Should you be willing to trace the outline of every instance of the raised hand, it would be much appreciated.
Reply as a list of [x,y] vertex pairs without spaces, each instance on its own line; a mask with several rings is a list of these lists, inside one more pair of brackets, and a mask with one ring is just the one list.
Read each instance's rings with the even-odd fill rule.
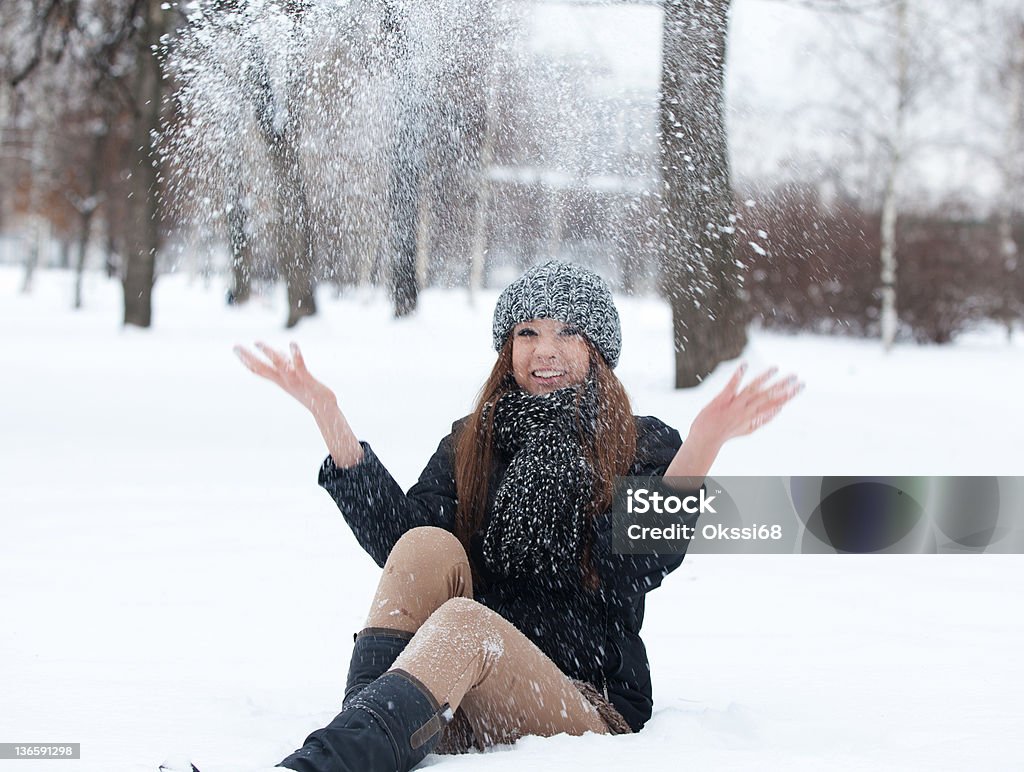
[[779,370],[775,367],[769,368],[751,381],[748,385],[741,389],[740,384],[746,371],[745,363],[738,368],[722,391],[705,406],[694,421],[694,427],[700,434],[716,438],[720,444],[734,437],[750,434],[773,419],[786,403],[802,391],[804,387],[795,374],[769,385],[768,380]]
[[290,356],[277,351],[264,343],[258,342],[255,347],[264,355],[265,359],[239,345],[234,347],[235,353],[250,371],[276,384],[307,408],[315,419],[335,464],[342,468],[349,467],[359,462],[363,456],[362,448],[337,404],[334,392],[314,377],[307,368],[298,345],[294,342],[289,345]]
[[723,390],[704,407],[692,423],[688,435],[666,471],[666,477],[685,478],[689,487],[694,487],[709,470],[722,446],[729,439],[751,433],[775,417],[785,404],[804,388],[794,374],[781,381],[768,385],[768,380],[777,372],[777,368],[770,368],[740,390],[740,384],[747,367],[744,363],[735,372]]
[[312,412],[336,401],[334,393],[322,383],[312,376],[307,368],[298,345],[292,341],[290,345],[290,356],[279,352],[261,341],[254,345],[266,357],[264,359],[240,345],[234,347],[235,353],[247,368],[254,373],[273,382],[292,396]]

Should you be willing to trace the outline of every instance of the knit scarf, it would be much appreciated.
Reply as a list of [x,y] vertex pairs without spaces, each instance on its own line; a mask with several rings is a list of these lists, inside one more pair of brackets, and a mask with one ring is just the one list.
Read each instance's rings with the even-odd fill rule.
[[583,430],[592,436],[596,423],[596,403],[594,382],[588,381],[541,395],[532,395],[517,387],[503,395],[494,406],[494,445],[512,458],[497,488],[490,518],[483,539],[483,554],[492,571],[507,578],[563,575],[569,569],[577,577],[588,506],[592,498],[594,473],[583,452],[577,420],[577,396],[581,396],[579,420]]

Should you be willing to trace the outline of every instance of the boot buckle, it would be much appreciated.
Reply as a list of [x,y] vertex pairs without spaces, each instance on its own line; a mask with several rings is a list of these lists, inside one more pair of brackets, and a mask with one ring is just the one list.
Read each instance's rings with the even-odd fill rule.
[[429,739],[442,730],[454,717],[454,712],[451,708],[448,703],[444,703],[440,708],[428,721],[413,733],[410,739],[411,748],[415,750],[423,746]]

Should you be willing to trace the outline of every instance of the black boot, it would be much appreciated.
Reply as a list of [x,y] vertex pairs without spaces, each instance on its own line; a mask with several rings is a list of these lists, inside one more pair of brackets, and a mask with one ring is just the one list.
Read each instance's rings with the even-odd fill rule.
[[453,715],[447,704],[439,706],[432,694],[413,676],[401,670],[392,670],[366,686],[351,700],[351,705],[340,713],[329,725],[309,735],[301,747],[278,765],[299,772],[407,772],[422,760],[436,745],[441,731]]
[[413,633],[385,628],[367,628],[354,635],[354,646],[347,677],[343,707],[348,707],[355,695],[359,693],[363,687],[377,679],[390,668],[398,656],[405,648]]

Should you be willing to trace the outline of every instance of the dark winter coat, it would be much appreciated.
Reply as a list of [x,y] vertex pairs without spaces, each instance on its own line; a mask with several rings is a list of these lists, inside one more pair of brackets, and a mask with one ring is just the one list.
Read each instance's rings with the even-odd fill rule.
[[[604,693],[635,732],[652,716],[652,691],[647,654],[639,633],[643,622],[645,594],[660,585],[664,577],[682,563],[683,555],[629,556],[612,554],[611,513],[595,518],[593,557],[602,583],[595,593],[580,586],[577,567],[567,567],[564,577],[524,580],[504,580],[489,573],[482,555],[481,532],[471,539],[470,559],[479,578],[474,587],[475,599],[502,615],[528,637],[570,677],[588,682]],[[366,443],[362,443],[364,458],[352,468],[338,469],[329,455],[320,470],[319,483],[330,493],[361,545],[382,568],[394,544],[406,531],[419,526],[435,526],[454,532],[457,501],[454,477],[454,440],[464,419],[460,419],[440,444],[415,485],[406,494]],[[663,475],[682,442],[678,432],[654,417],[636,417],[638,433],[637,452],[630,475]],[[492,498],[509,460],[497,454],[490,490]]]

